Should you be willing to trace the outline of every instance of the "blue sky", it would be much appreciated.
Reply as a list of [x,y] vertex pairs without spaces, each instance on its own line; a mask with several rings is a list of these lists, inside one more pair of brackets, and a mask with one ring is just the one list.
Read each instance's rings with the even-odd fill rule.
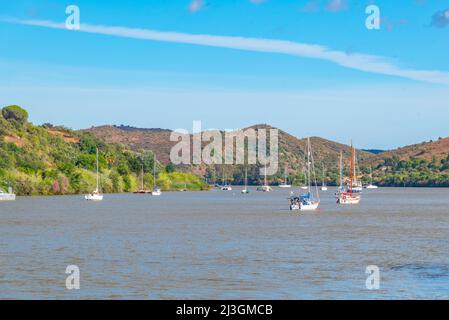
[[[32,121],[36,123],[50,122],[76,128],[83,128],[103,124],[127,124],[140,127],[191,128],[193,120],[202,120],[204,128],[233,129],[260,123],[269,123],[299,137],[315,135],[346,143],[352,139],[362,148],[391,148],[449,135],[449,1],[437,0],[358,1],[328,0],[281,1],[272,0],[88,1],[11,1],[0,5],[0,105],[19,104],[30,111]],[[81,31],[64,30],[66,6],[76,4],[81,12]],[[365,7],[369,4],[377,4],[381,11],[381,30],[368,30],[365,26]]]

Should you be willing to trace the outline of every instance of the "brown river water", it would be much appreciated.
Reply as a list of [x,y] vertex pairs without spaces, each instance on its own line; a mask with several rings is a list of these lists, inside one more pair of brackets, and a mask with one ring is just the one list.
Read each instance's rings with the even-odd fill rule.
[[[291,190],[276,189],[268,194],[255,192],[242,196],[239,189],[229,192],[217,191],[203,192],[166,193],[157,198],[146,195],[105,195],[104,202],[92,203],[84,201],[82,196],[40,197],[18,197],[17,201],[0,203],[0,299],[449,299],[449,189],[382,189],[365,191],[360,206],[340,207],[335,204],[334,191],[321,192],[322,202],[320,212],[300,214],[289,212],[287,198]],[[380,290],[366,289],[366,268],[369,264],[380,267]],[[80,270],[80,290],[66,290],[67,265],[77,265]]]

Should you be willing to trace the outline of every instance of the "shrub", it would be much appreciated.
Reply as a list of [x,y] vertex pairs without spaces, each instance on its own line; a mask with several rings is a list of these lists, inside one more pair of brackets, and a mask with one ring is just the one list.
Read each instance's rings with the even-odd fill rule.
[[5,119],[9,121],[13,120],[14,121],[22,125],[26,124],[28,121],[28,112],[22,108],[16,105],[13,105],[5,107],[2,110],[2,114]]

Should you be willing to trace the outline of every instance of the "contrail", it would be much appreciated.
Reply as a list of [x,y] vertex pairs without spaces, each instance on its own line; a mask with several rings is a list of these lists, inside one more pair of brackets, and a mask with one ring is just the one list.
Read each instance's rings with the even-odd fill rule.
[[[278,53],[307,58],[329,61],[344,67],[369,73],[400,77],[430,83],[449,85],[449,72],[434,70],[423,70],[403,68],[399,66],[393,61],[385,57],[358,53],[348,53],[341,51],[332,50],[324,46],[281,40],[232,36],[223,36],[199,34],[192,34],[173,32],[164,32],[153,30],[115,26],[95,25],[82,23],[79,32],[107,35],[119,37],[165,42],[190,44],[204,46],[225,48],[257,52]],[[58,29],[66,29],[65,24],[44,20],[27,20],[1,19],[4,22]]]

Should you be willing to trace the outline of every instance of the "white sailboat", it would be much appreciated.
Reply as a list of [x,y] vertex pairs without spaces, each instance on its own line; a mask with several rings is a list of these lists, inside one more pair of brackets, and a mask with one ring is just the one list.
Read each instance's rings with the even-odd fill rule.
[[370,184],[365,187],[367,189],[378,189],[378,186],[373,184],[373,176],[372,167],[370,167]]
[[246,165],[245,167],[245,186],[243,190],[240,192],[243,194],[249,194],[250,192],[248,188],[248,173]]
[[99,166],[99,156],[98,147],[96,150],[96,189],[91,193],[87,195],[85,195],[85,200],[94,201],[102,201],[103,199],[103,195],[100,190],[100,185]]
[[15,201],[16,199],[16,195],[14,194],[11,186],[8,187],[8,192],[4,192],[6,191],[0,189],[0,201]]
[[161,189],[157,186],[156,181],[156,157],[154,154],[153,161],[153,187],[152,196],[161,196],[162,194],[162,193]]
[[231,185],[228,185],[226,179],[225,173],[224,172],[224,168],[223,171],[223,183],[220,189],[222,190],[220,191],[231,191],[233,190]]
[[323,162],[323,176],[321,188],[321,191],[328,191],[328,188],[325,181],[325,167]]
[[[308,185],[306,194],[303,194],[297,197],[292,197],[291,199],[290,210],[311,211],[317,210],[319,206],[320,202],[319,194],[317,185],[315,172],[314,167],[314,162],[313,155],[310,143],[310,137],[307,140],[307,183]],[[314,177],[314,184],[315,196],[312,189],[311,184],[312,183],[311,179],[312,173]]]
[[268,185],[267,176],[267,167],[265,164],[264,171],[264,185],[257,188],[257,191],[266,192],[271,192],[272,190],[272,188]]
[[287,170],[287,166],[285,166],[284,171],[284,182],[280,184],[279,183],[279,188],[290,188],[293,186],[290,184],[288,184]]

